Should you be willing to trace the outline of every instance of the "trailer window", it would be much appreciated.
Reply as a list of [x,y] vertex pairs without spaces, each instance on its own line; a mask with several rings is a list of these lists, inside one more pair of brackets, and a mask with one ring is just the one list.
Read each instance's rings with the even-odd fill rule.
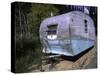
[[47,34],[48,39],[56,39],[57,37],[56,32],[57,34],[57,24],[53,24],[53,25],[46,26],[48,27]]
[[87,27],[87,20],[84,20],[85,26],[85,33],[87,33],[88,32]]

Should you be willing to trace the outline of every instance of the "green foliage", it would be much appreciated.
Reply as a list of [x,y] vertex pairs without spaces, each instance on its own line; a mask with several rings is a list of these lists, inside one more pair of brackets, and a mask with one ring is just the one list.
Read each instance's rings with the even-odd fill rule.
[[53,5],[43,4],[45,5],[41,4],[37,4],[23,3],[16,3],[15,12],[15,17],[16,33],[16,72],[26,72],[28,71],[28,67],[33,66],[31,65],[36,64],[40,65],[41,64],[42,48],[39,37],[39,29],[41,21],[46,18],[51,16],[51,12],[55,15],[57,15],[58,9]]
[[33,54],[35,53],[30,51],[27,53],[28,54],[16,60],[16,64],[15,68],[17,73],[19,73],[28,72],[29,70],[27,69],[33,65],[37,64],[39,67],[36,67],[32,70],[38,69],[40,67],[41,61],[40,57],[36,55],[40,55],[37,53]]
[[32,4],[32,10],[31,8],[32,12],[33,16],[34,14],[35,20],[37,19],[41,19],[42,18],[43,19],[51,16],[51,12],[55,15],[57,15],[58,11],[58,10],[54,5],[44,4],[45,5],[41,4]]
[[58,10],[54,5],[44,4],[45,5],[41,4],[32,4],[31,12],[32,11],[31,13],[33,17],[33,25],[34,31],[36,31],[37,35],[39,35],[38,31],[39,33],[39,28],[41,21],[45,19],[46,18],[51,17],[51,13],[53,13],[53,15],[57,15],[58,11]]

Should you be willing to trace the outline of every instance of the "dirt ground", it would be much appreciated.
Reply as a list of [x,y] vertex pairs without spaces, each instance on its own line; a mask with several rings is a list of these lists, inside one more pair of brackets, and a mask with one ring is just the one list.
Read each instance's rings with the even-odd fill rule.
[[[59,62],[51,64],[52,63],[44,64],[42,66],[42,71],[58,71],[71,70],[84,69],[88,69],[97,68],[97,46],[95,42],[95,46],[91,49],[89,50],[81,56],[76,60],[73,61],[68,59],[64,59],[60,58],[61,59],[63,60],[60,60]],[[31,71],[34,72],[38,72],[41,70],[33,70],[35,71]]]

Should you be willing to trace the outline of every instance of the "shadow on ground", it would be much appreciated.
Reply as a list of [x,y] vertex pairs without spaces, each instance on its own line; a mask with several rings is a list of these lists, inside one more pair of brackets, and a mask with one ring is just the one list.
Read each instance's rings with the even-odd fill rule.
[[68,60],[74,62],[76,61],[85,54],[91,50],[94,46],[91,47],[79,54],[75,56],[63,56],[62,54],[61,58],[65,60]]

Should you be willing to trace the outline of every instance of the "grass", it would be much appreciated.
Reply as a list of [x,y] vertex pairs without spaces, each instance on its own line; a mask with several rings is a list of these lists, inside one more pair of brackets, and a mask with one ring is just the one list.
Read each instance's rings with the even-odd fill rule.
[[[15,72],[18,73],[28,72],[30,69],[28,69],[30,66],[35,65],[40,65],[41,63],[42,50],[41,45],[39,41],[40,40],[31,40],[27,39],[29,40],[24,39],[23,41],[18,40],[20,41],[17,40],[16,43],[16,61]],[[34,67],[36,68],[32,68],[33,70],[38,69],[39,69],[39,66]]]
[[[22,73],[24,72],[28,72],[30,70],[28,68],[33,65],[40,65],[41,63],[41,55],[39,53],[35,52],[35,56],[34,54],[31,53],[33,52],[29,52],[27,55],[16,60],[16,72],[19,73],[23,72]],[[36,69],[40,67],[38,67],[33,68]]]

